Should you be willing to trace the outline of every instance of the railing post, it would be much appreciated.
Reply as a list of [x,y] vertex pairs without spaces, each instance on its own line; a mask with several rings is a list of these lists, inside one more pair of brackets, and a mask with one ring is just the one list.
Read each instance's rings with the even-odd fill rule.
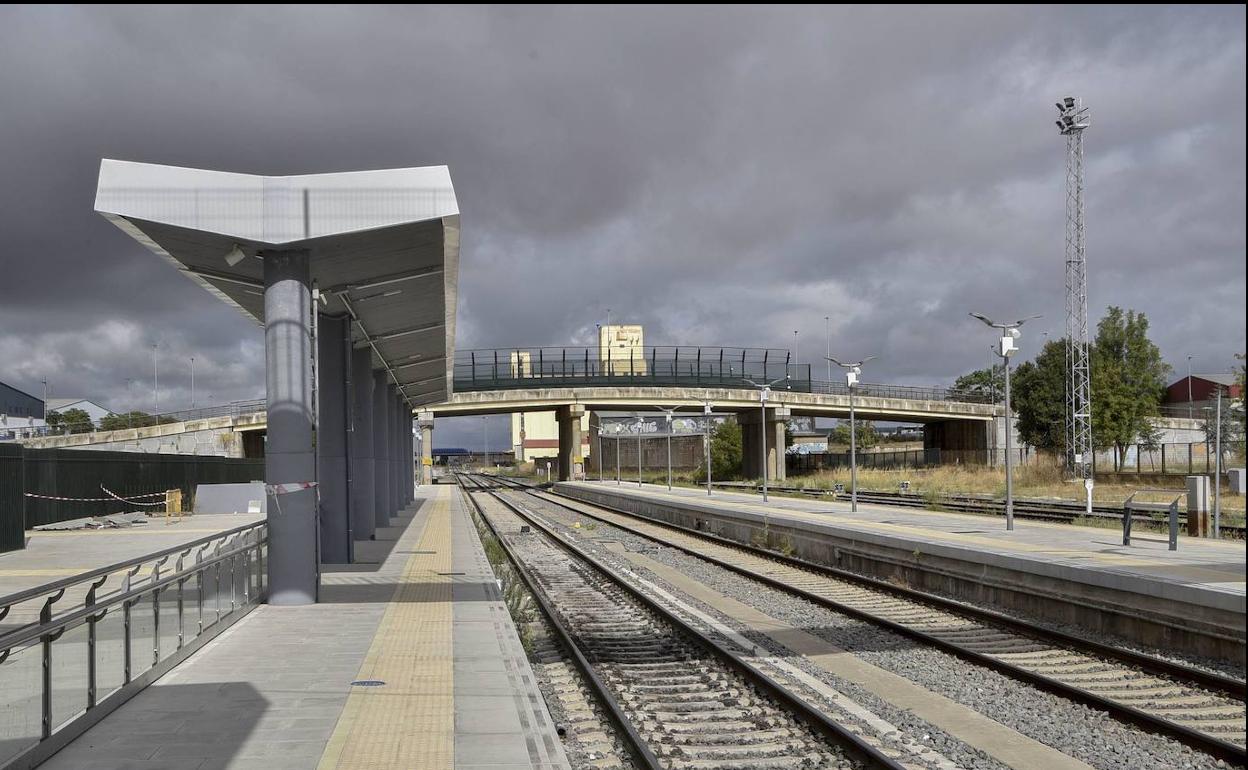
[[[97,635],[96,624],[100,616],[92,615],[87,618],[88,634],[87,646],[88,660],[88,699],[87,708],[90,709],[96,705],[97,697],[97,670],[96,649]],[[96,591],[107,579],[107,575],[94,583],[88,591],[84,604],[88,607],[94,606],[96,602]]]
[[566,347],[561,350],[561,377],[566,379],[567,375],[566,370]]
[[543,350],[540,348],[538,349],[539,357],[538,377],[541,378],[545,376]]
[[589,377],[589,359],[588,355],[589,351],[588,346],[585,350],[584,359],[585,357],[584,369],[583,374],[585,377]]

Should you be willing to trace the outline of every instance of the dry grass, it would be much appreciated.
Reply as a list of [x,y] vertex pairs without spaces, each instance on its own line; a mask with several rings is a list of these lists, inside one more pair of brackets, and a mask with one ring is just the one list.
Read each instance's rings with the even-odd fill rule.
[[[911,493],[933,496],[960,494],[982,494],[1003,497],[1005,493],[1004,469],[969,465],[891,471],[860,469],[858,473],[859,489],[866,491],[897,492],[902,480],[909,481]],[[1057,463],[1040,461],[1014,469],[1014,487],[1016,496],[1081,501],[1086,498],[1082,484],[1064,481],[1061,467]],[[1133,493],[1154,485],[1100,482],[1094,487],[1093,498],[1096,503],[1120,504]],[[790,478],[787,483],[810,488],[831,489],[837,482],[849,487],[850,471],[846,468]],[[1238,523],[1242,523],[1245,506],[1245,497],[1228,495],[1224,487],[1222,501],[1223,512],[1238,515]],[[1164,493],[1142,493],[1135,499],[1168,502],[1170,498]],[[1174,481],[1175,490],[1181,489],[1182,481]],[[1185,508],[1185,496],[1180,502],[1180,509]]]

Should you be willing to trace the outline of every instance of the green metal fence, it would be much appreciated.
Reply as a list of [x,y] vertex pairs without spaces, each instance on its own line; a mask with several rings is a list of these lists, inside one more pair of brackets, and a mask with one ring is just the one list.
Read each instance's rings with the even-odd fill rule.
[[[172,489],[181,489],[185,506],[190,506],[195,486],[201,483],[235,483],[264,479],[264,460],[203,456],[64,449],[32,449],[10,444],[0,444],[0,552],[24,547],[24,530],[34,526],[77,518],[140,509],[134,505],[115,500],[97,500],[110,497],[102,488],[122,497],[163,492]],[[72,498],[64,501],[46,498]],[[27,497],[27,493],[44,497]]]

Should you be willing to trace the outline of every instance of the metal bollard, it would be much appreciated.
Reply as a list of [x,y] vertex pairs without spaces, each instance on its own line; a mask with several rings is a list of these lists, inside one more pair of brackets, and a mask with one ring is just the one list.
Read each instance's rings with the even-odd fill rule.
[[1176,551],[1177,547],[1178,529],[1179,525],[1178,520],[1177,498],[1169,507],[1169,540],[1168,549],[1171,551]]
[[1131,538],[1132,514],[1132,510],[1130,504],[1130,499],[1124,506],[1122,530],[1122,545],[1129,546]]

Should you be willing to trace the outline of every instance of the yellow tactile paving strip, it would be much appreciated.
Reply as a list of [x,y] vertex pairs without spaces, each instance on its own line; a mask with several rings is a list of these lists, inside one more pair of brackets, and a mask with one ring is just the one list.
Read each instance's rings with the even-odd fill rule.
[[353,687],[317,770],[371,770],[385,768],[418,768],[428,770],[454,767],[454,718],[452,628],[452,578],[437,573],[450,572],[452,553],[449,487],[442,487],[428,504],[429,512],[416,552],[407,561],[357,678],[385,681],[384,687]]

